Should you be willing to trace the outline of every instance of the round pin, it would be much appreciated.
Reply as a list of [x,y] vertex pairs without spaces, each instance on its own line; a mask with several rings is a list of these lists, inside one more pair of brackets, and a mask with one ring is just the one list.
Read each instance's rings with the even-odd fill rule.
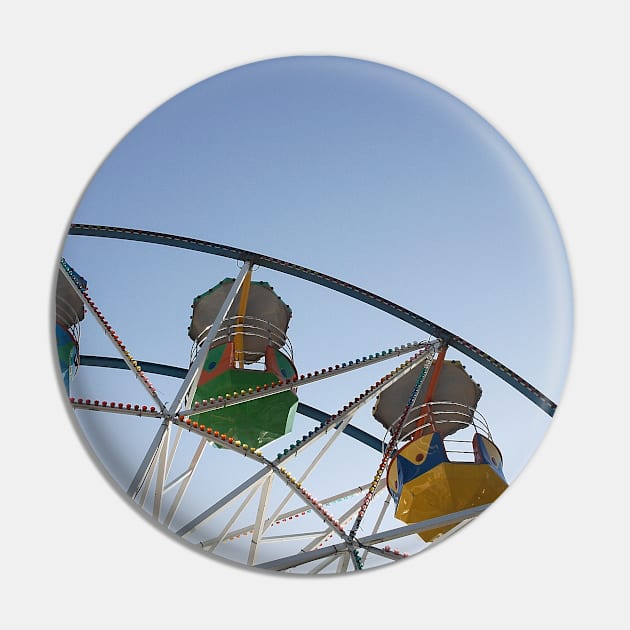
[[358,59],[315,56],[276,58],[239,67],[206,79],[165,102],[131,130],[102,163],[81,197],[62,248],[56,280],[56,338],[60,388],[93,455],[120,490],[168,534],[210,557],[271,572],[325,575],[368,570],[415,556],[470,523],[483,528],[483,513],[509,489],[546,434],[565,382],[572,340],[572,291],[566,252],[553,212],[530,170],[502,135],[466,104],[428,81],[394,68]]

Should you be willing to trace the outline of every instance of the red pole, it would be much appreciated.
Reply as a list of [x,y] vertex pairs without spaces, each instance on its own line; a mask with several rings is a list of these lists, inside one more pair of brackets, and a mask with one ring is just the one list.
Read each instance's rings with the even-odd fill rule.
[[[427,416],[429,417],[434,433],[436,430],[431,417],[429,405],[433,400],[433,398],[447,349],[447,345],[443,344],[440,349],[434,365],[433,370],[423,405],[427,407]],[[422,425],[420,418],[416,422],[416,427],[418,428]],[[415,437],[419,437],[423,432],[418,433]]]

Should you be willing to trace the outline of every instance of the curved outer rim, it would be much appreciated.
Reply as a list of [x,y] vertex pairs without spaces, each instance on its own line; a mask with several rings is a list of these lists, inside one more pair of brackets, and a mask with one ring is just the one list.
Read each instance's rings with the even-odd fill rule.
[[445,342],[493,373],[515,389],[552,417],[556,409],[556,404],[545,395],[509,368],[469,342],[425,318],[405,308],[377,295],[333,277],[292,263],[258,253],[229,246],[181,236],[138,229],[99,225],[71,224],[69,235],[111,238],[144,242],[176,247],[208,253],[251,263],[310,281],[346,295],[372,306],[404,321]]

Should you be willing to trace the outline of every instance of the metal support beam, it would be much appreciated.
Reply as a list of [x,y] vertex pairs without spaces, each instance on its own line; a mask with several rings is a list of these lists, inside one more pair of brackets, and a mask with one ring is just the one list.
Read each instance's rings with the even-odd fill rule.
[[267,509],[273,476],[269,476],[265,481],[261,489],[261,495],[258,508],[248,556],[247,565],[252,566],[255,562],[259,540],[263,533],[263,522],[265,513]]
[[348,546],[344,543],[340,543],[323,548],[290,556],[256,565],[259,568],[280,571],[302,565],[312,561],[330,557],[348,551]]
[[72,277],[70,272],[66,267],[67,263],[62,257],[59,268],[62,274],[66,279],[70,286],[81,300],[86,310],[93,315],[95,320],[121,356],[121,360],[125,363],[126,366],[138,379],[143,387],[164,413],[166,407],[158,395],[154,388],[145,381],[139,364],[132,359],[130,354],[125,351],[109,325],[102,316],[91,298],[89,298],[86,290],[81,288]]
[[[203,550],[213,552],[218,545],[221,544],[228,534],[232,526],[237,519],[250,502],[253,497],[258,490],[258,485],[255,485],[245,499],[232,515],[218,536],[214,539],[210,541],[203,541],[201,544]],[[240,531],[237,536],[250,531],[250,529],[249,528]]]
[[180,536],[188,534],[203,523],[221,510],[243,493],[256,484],[261,483],[267,475],[273,474],[273,471],[265,467],[256,473],[251,477],[229,493],[220,500],[183,526],[175,533]]
[[358,539],[358,543],[362,546],[367,546],[389,541],[428,530],[458,523],[462,521],[474,518],[483,512],[490,504],[485,504],[479,506],[416,523],[401,527],[377,533]]
[[167,458],[169,445],[170,429],[170,425],[167,425],[166,430],[159,448],[157,474],[154,497],[153,508],[153,518],[159,522],[161,504],[166,474]]
[[182,482],[166,516],[164,523],[165,528],[169,526],[189,485],[197,465],[208,442],[204,439],[200,439],[199,444],[192,458],[189,466],[182,477]]
[[[462,520],[473,518],[481,513],[489,505],[483,505],[477,507],[414,524],[373,535],[358,540],[359,545],[368,548],[373,545],[438,527],[456,523]],[[301,553],[256,565],[259,568],[280,571],[299,566],[317,560],[340,554],[351,550],[350,546],[342,542],[337,544],[311,551]]]
[[135,475],[126,493],[134,500],[140,488],[145,481],[150,467],[153,460],[157,454],[168,428],[168,420],[164,420],[160,426]]

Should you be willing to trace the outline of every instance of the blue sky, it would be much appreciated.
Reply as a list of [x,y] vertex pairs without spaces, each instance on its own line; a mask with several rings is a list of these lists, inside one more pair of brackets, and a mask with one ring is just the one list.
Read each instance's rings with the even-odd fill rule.
[[[149,115],[114,148],[86,188],[72,221],[133,227],[184,235],[258,251],[333,275],[390,299],[460,335],[509,366],[552,399],[558,401],[564,385],[572,340],[572,288],[564,248],[550,207],[530,172],[507,142],[475,112],[449,94],[412,75],[375,64],[336,57],[298,57],[253,64],[220,74],[179,94]],[[138,359],[185,366],[191,346],[186,331],[192,298],[238,270],[234,261],[149,245],[70,236],[63,250],[68,262],[87,279],[91,295]],[[426,336],[423,332],[320,287],[262,269],[254,277],[269,281],[294,311],[289,331],[300,373]],[[535,405],[469,359],[462,360],[484,391],[479,405],[504,456],[506,474],[511,482],[529,460],[551,422]],[[81,422],[110,471],[123,485],[152,434],[145,425],[122,435],[119,419],[98,427],[92,417]],[[140,402],[144,395],[127,373],[103,374],[92,369],[83,369],[73,388],[87,396]],[[331,412],[374,381],[356,373],[324,391],[304,390],[299,399]],[[112,348],[88,320],[82,327],[82,353],[109,354]],[[155,376],[161,395],[168,400],[179,384]],[[356,422],[373,434],[382,435],[381,427],[367,415]],[[450,350],[448,358],[462,358]]]

